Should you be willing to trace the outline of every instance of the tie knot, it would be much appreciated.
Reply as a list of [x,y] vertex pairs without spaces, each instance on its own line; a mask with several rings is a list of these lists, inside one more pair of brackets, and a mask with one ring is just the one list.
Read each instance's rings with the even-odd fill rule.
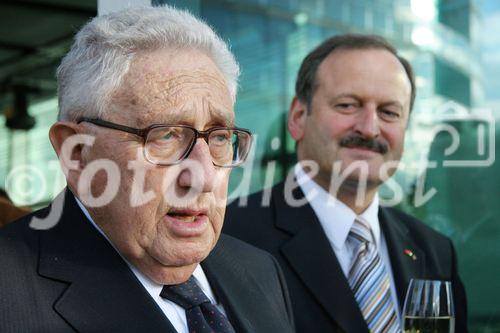
[[210,301],[197,284],[193,276],[192,276],[185,282],[180,284],[174,285],[165,285],[161,291],[160,296],[173,302],[177,304],[183,308],[187,310],[200,305],[204,303],[210,303]]
[[364,221],[356,218],[350,231],[350,236],[362,243],[369,243],[373,241],[373,238],[371,229],[368,223]]

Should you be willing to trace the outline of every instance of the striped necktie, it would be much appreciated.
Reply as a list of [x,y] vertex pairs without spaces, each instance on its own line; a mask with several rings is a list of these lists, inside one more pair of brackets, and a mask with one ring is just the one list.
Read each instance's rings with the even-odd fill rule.
[[347,240],[352,245],[353,251],[353,258],[348,276],[348,282],[353,292],[370,331],[374,333],[382,332],[387,333],[400,332],[400,328],[391,295],[390,288],[390,280],[384,264],[377,250],[370,227],[366,222],[356,219],[351,229]]

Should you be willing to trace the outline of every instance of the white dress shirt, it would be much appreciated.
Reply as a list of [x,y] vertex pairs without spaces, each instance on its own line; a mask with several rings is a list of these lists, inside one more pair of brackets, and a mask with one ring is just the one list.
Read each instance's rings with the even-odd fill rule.
[[[185,311],[182,307],[171,301],[163,298],[160,295],[163,285],[157,283],[151,280],[130,263],[122,256],[122,257],[139,281],[150,295],[163,312],[178,333],[189,333],[188,330],[186,315]],[[213,304],[225,315],[226,315],[222,305],[217,303],[216,299],[204,272],[200,264],[195,268],[193,275],[198,285],[211,302]],[[84,214],[91,223],[108,241],[116,250],[113,244],[106,235],[93,220],[88,211],[79,200],[75,197],[76,201]],[[121,255],[118,250],[116,251]]]
[[[344,275],[348,278],[349,269],[353,258],[354,251],[346,240],[356,218],[363,220],[369,224],[373,233],[375,245],[384,263],[390,278],[391,296],[397,310],[398,308],[398,300],[390,260],[384,235],[381,231],[378,217],[379,199],[377,193],[369,206],[359,217],[353,210],[330,194],[315,182],[306,174],[301,165],[297,162],[294,171],[300,187],[314,211],[324,231],[339,262]],[[401,319],[399,311],[396,311],[399,320]]]

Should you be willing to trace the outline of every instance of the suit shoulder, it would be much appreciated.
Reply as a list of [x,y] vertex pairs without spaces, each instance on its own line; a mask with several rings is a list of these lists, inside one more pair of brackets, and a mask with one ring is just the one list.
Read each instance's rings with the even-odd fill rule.
[[262,208],[266,209],[274,205],[279,197],[283,197],[285,193],[285,182],[280,182],[271,187],[265,188],[257,192],[247,195],[236,198],[227,208],[231,210],[236,208],[239,209],[249,209]]
[[228,205],[228,210],[243,209],[251,208],[251,209],[262,206],[263,197],[264,197],[266,191],[268,192],[272,190],[270,189],[266,189],[253,193],[249,195],[243,196],[237,198],[232,202]]
[[269,253],[254,246],[230,235],[222,233],[220,239],[223,243],[224,247],[228,248],[236,254],[242,254],[246,256],[253,257],[272,257]]
[[276,196],[278,195],[280,183],[271,188],[268,188],[250,195],[235,199],[227,208],[224,228],[231,234],[242,232],[251,232],[253,228],[269,225],[273,219]]
[[[23,290],[26,286],[26,280],[36,276],[36,271],[38,266],[39,250],[39,239],[40,231],[34,229],[30,226],[31,218],[39,212],[35,212],[13,222],[12,222],[0,229],[0,266],[2,269],[0,272],[0,292],[10,291],[5,296],[7,302],[11,301],[15,303],[23,297],[16,291]],[[12,301],[15,297],[16,301]]]
[[221,244],[223,246],[233,254],[238,257],[241,262],[250,266],[260,267],[264,264],[274,264],[275,260],[273,256],[269,253],[245,242],[232,236],[222,233],[219,241]]
[[35,230],[30,227],[30,222],[32,217],[35,216],[37,212],[26,215],[23,217],[8,224],[0,229],[0,242],[4,243],[10,240],[19,240],[23,239],[27,240],[31,238],[35,234]]
[[21,248],[25,249],[34,250],[34,248],[38,242],[39,230],[32,228],[31,223],[33,217],[42,218],[48,214],[48,208],[43,208],[43,209],[36,211],[10,223],[0,229],[0,247],[2,250],[0,256],[16,256],[21,255],[22,251],[20,251]]

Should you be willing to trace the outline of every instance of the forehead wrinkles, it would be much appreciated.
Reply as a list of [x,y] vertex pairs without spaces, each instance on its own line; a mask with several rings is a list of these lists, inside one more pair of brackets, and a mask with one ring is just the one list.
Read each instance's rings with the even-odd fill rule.
[[161,103],[163,107],[167,106],[174,107],[196,97],[203,97],[211,98],[215,102],[223,103],[229,100],[229,93],[223,79],[207,71],[201,70],[191,71],[179,70],[166,77],[160,75],[155,73],[148,73],[145,78],[146,84],[144,87],[146,89],[145,96],[148,96],[149,102],[153,102]]
[[120,112],[126,118],[130,112],[136,113],[135,120],[140,124],[148,124],[153,121],[157,121],[158,115],[168,111],[175,111],[183,107],[194,106],[198,103],[202,108],[208,106],[213,109],[232,110],[232,103],[229,92],[222,75],[213,70],[201,69],[180,69],[171,71],[156,69],[147,69],[134,67],[127,75],[121,87],[113,96],[113,103],[116,107],[128,110],[125,115]]
[[[203,120],[219,123],[219,125],[234,126],[234,113],[221,108],[213,103],[210,99],[204,96],[199,99],[197,106],[193,101],[184,99],[184,101],[179,103],[173,111],[164,117],[162,121],[166,123],[181,123],[187,121],[191,121],[195,123],[199,121],[203,122]],[[156,119],[147,119],[148,123]]]

